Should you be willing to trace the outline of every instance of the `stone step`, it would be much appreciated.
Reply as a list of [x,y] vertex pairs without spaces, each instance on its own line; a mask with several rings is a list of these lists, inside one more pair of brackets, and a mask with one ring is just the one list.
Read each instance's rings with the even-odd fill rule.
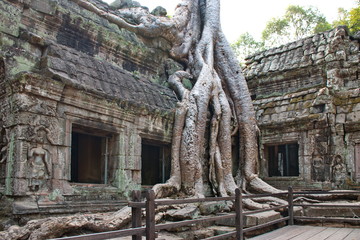
[[[275,220],[280,219],[281,217],[280,213],[275,211],[267,211],[269,212],[265,212],[252,214],[245,216],[245,227],[250,227],[269,222]],[[231,218],[233,219],[220,220],[216,221],[216,225],[225,226],[235,227],[235,218]],[[217,214],[220,215],[226,215],[224,214]]]
[[[360,202],[350,202],[340,201],[338,202],[332,202],[328,204],[324,203],[318,203],[319,207],[304,207],[304,216],[311,217],[342,217],[357,218],[360,216],[360,206]],[[341,207],[336,208],[326,205],[358,205],[359,207],[359,208],[339,208]]]

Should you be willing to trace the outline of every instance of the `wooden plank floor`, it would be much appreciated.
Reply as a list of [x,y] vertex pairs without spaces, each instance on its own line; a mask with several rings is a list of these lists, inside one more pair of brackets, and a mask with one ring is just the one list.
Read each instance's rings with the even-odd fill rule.
[[326,240],[360,240],[360,228],[342,228],[328,227],[306,226],[301,226],[295,225],[293,226],[288,226],[251,238],[251,240]]

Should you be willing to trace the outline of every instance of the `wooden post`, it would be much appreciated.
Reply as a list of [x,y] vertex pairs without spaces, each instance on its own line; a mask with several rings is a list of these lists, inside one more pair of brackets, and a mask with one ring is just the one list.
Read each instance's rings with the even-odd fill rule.
[[288,217],[289,215],[288,225],[294,225],[294,221],[293,204],[293,188],[290,186],[288,189]]
[[[141,226],[141,219],[142,209],[139,207],[132,207],[132,228],[142,227]],[[137,190],[134,190],[132,193],[132,201],[136,202],[140,202],[141,200],[141,191]],[[132,240],[141,240],[143,236],[139,235],[133,235],[132,238]]]
[[149,190],[146,195],[146,200],[147,198],[146,205],[146,240],[155,240],[156,235],[155,234],[155,194],[153,190]]
[[235,191],[235,207],[236,217],[235,221],[236,229],[236,239],[239,240],[243,240],[243,234],[244,222],[243,213],[242,200],[242,196],[241,191],[238,187]]

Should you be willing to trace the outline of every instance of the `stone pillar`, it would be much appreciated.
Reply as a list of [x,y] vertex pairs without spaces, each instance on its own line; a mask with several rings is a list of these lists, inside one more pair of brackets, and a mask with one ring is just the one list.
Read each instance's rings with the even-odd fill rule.
[[125,130],[120,131],[118,138],[117,145],[118,152],[113,156],[114,160],[118,162],[118,167],[115,169],[114,184],[117,188],[126,195],[130,193],[132,190],[139,189],[141,182],[141,138],[136,130],[137,129]]

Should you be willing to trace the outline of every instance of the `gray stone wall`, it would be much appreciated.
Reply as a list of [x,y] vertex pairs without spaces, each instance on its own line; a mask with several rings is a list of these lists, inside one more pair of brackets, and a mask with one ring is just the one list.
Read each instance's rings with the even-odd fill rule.
[[[167,145],[171,143],[174,108],[177,101],[175,94],[163,84],[166,77],[164,63],[169,61],[166,51],[169,45],[161,39],[145,40],[81,8],[72,1],[6,1],[0,1],[0,172],[0,200],[10,202],[9,209],[15,214],[59,213],[73,211],[115,210],[122,207],[121,201],[127,199],[132,190],[141,188],[141,152],[142,140],[152,141],[160,145]],[[107,144],[102,143],[102,150],[108,159],[106,169],[107,182],[101,185],[71,182],[71,158],[72,136],[74,128],[92,135],[100,136]],[[108,9],[107,5],[99,1],[92,1],[101,8]],[[89,201],[93,204],[81,209],[81,203]],[[65,211],[66,205],[71,207]]]
[[[360,132],[360,96],[359,39],[355,39],[348,35],[344,27],[339,27],[330,31],[315,35],[277,48],[271,49],[248,58],[244,73],[247,79],[254,101],[257,117],[261,131],[261,165],[260,170],[262,177],[276,186],[285,188],[289,185],[301,188],[350,188],[358,186],[360,182],[356,175],[356,158],[354,154]],[[269,157],[266,151],[268,146],[288,143],[299,143],[299,176],[293,177],[269,177],[268,166]]]

